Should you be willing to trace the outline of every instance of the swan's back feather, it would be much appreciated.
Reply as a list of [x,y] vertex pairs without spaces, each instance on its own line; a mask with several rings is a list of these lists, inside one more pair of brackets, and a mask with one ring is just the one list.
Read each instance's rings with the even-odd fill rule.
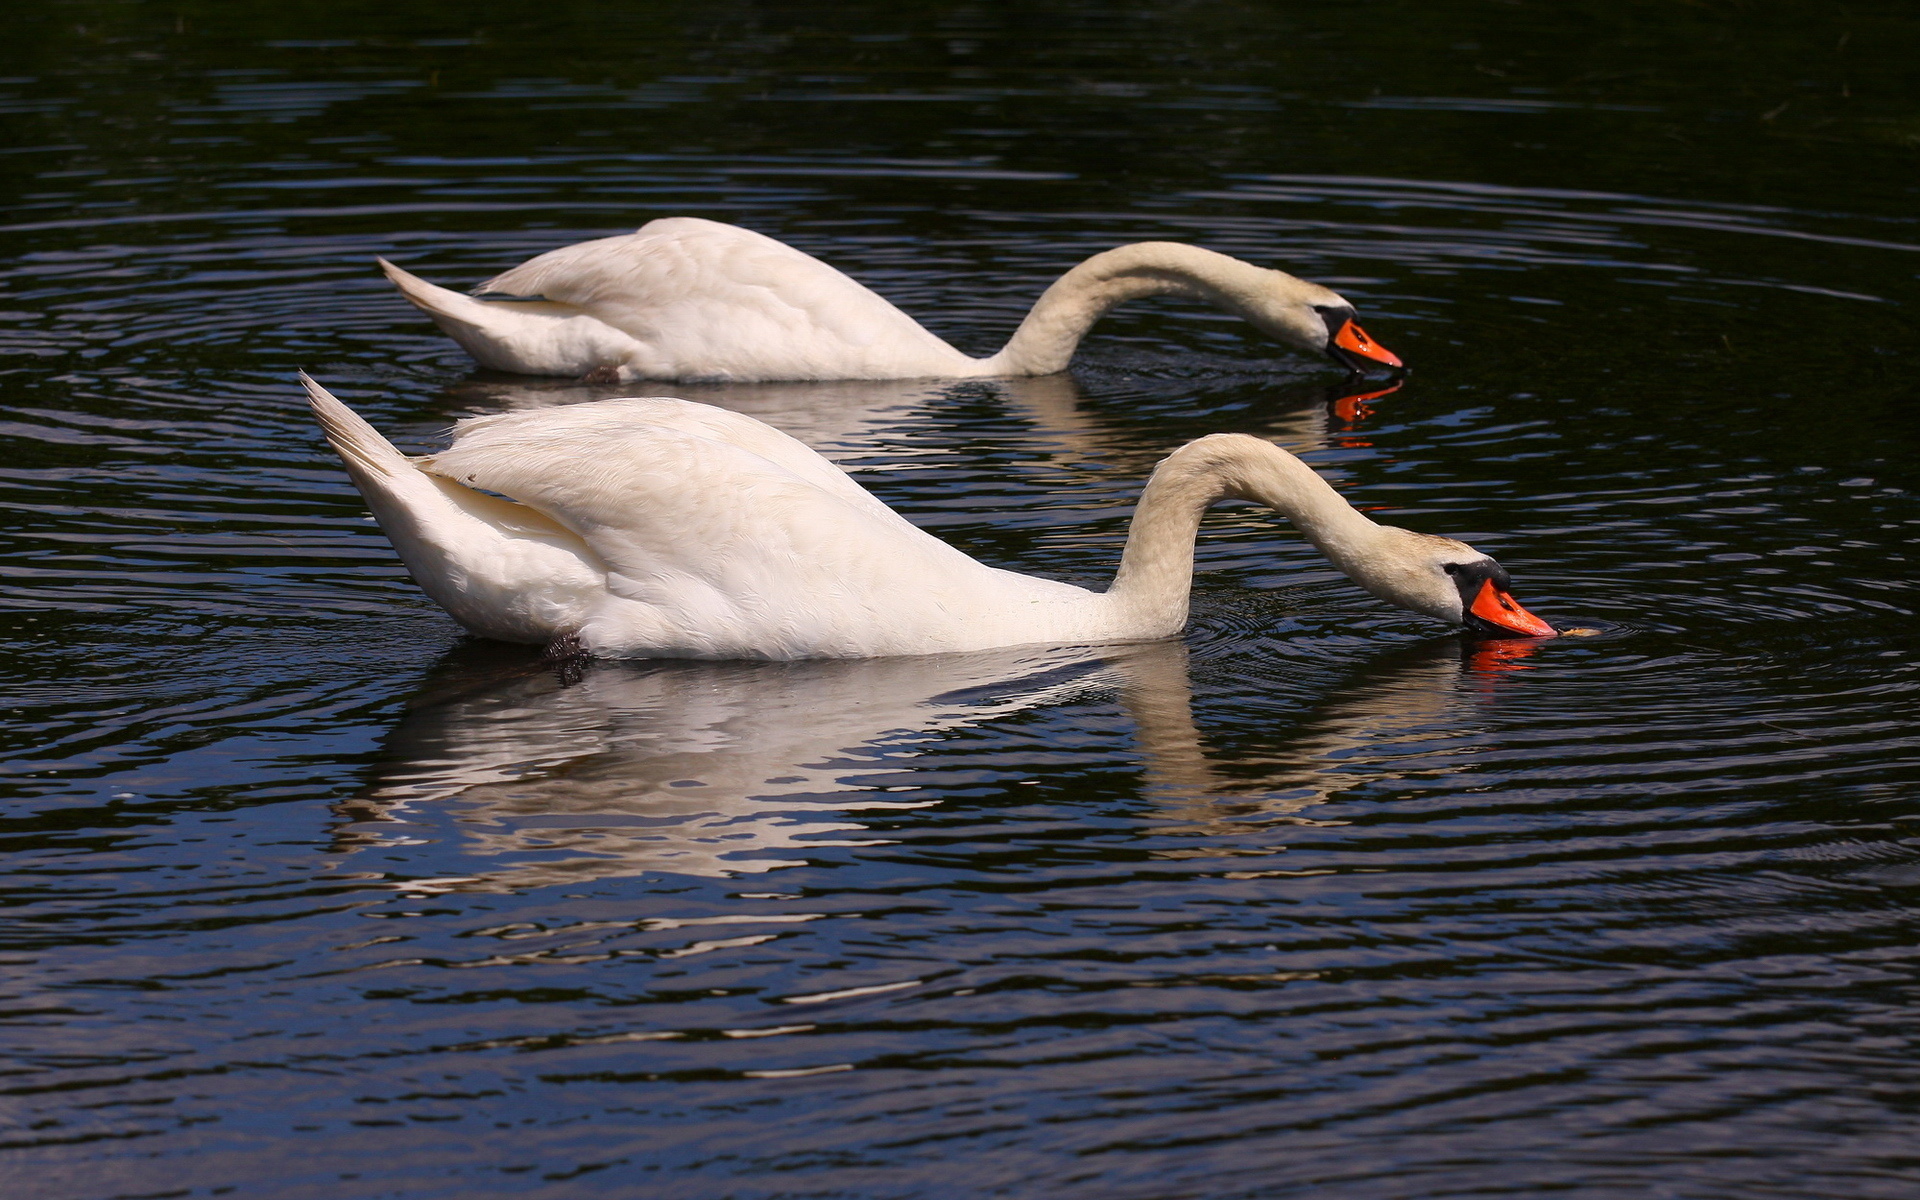
[[628,397],[554,408],[513,411],[464,419],[454,426],[454,449],[464,453],[513,455],[520,440],[530,435],[590,444],[594,440],[642,430],[675,431],[728,444],[766,460],[843,499],[898,520],[898,516],[836,466],[798,439],[744,413],[670,397]]
[[631,337],[637,344],[624,363],[632,377],[698,379],[903,378],[974,373],[974,361],[931,334],[890,302],[828,264],[762,234],[705,219],[678,217],[655,220],[634,233],[575,244],[542,254],[484,283],[475,293],[534,297],[584,313]]

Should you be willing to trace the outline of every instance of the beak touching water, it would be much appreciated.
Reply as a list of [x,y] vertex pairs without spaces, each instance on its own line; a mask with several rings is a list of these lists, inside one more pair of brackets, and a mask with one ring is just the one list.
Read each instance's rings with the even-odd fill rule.
[[1551,625],[1529,612],[1517,602],[1507,590],[1492,578],[1483,581],[1477,594],[1467,609],[1467,628],[1472,631],[1494,636],[1553,637],[1558,633]]
[[1370,338],[1354,319],[1351,310],[1321,309],[1329,330],[1329,338],[1325,350],[1329,357],[1354,371],[1363,371],[1380,368],[1401,369],[1404,363],[1397,356]]
[[1477,561],[1445,564],[1445,570],[1452,576],[1461,601],[1461,622],[1469,634],[1494,638],[1546,638],[1558,636],[1558,631],[1550,624],[1526,610],[1511,594],[1508,573],[1495,560],[1484,558]]

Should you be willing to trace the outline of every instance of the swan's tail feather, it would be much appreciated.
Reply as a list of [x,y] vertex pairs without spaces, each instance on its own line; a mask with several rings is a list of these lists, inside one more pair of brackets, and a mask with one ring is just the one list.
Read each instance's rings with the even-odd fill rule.
[[467,350],[481,365],[496,369],[542,374],[581,374],[592,365],[579,371],[567,369],[572,364],[564,362],[559,370],[551,370],[538,351],[541,341],[537,327],[542,323],[535,319],[530,329],[528,320],[511,305],[485,302],[432,284],[400,268],[383,258],[376,258],[383,271],[407,300],[427,314],[441,330]]
[[544,645],[560,632],[578,627],[587,600],[604,590],[604,577],[585,565],[591,554],[580,540],[534,510],[428,475],[358,415],[302,371],[300,377],[316,419],[380,527],[420,587],[468,629],[485,637]]
[[634,338],[585,313],[575,306],[534,296],[490,292],[485,300],[438,287],[379,257],[381,268],[406,299],[426,313],[444,332],[464,347],[481,365],[495,369],[529,374],[579,377],[601,368],[616,368],[638,348]]
[[367,422],[304,372],[298,375],[306,390],[310,406],[330,445],[348,466],[358,483],[363,474],[378,477],[390,477],[415,471],[413,464]]
[[375,258],[387,277],[409,301],[436,319],[454,320],[464,325],[480,325],[484,320],[484,302],[430,283],[400,268],[383,257]]

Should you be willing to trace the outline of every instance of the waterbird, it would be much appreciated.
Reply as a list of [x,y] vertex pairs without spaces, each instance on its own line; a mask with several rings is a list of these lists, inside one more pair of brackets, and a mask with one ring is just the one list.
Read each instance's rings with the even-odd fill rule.
[[1187,443],[1158,464],[1144,487],[1115,578],[1104,592],[988,566],[914,526],[805,444],[745,414],[674,398],[621,398],[463,419],[448,449],[412,460],[303,372],[309,401],[326,437],[416,582],[463,626],[479,636],[604,657],[788,660],[929,654],[1013,647],[1143,641],[1173,636],[1186,624],[1200,516],[1217,500],[1252,500],[1285,517],[1340,570],[1376,597],[1472,631],[1493,636],[1552,637],[1556,630],[1517,603],[1501,565],[1462,542],[1376,523],[1349,504],[1311,467],[1273,443],[1244,434],[1212,434]]
[[1166,242],[1134,243],[1096,254],[1061,276],[1038,299],[1003,350],[979,360],[960,352],[870,289],[813,256],[752,230],[701,218],[673,217],[651,221],[634,233],[592,240],[549,251],[485,282],[471,296],[438,287],[380,257],[379,265],[402,294],[487,368],[522,374],[579,377],[599,382],[866,380],[1045,375],[1064,370],[1081,340],[1100,316],[1126,300],[1158,294],[1202,299],[1239,316],[1279,341],[1332,359],[1352,371],[1401,368],[1401,360],[1360,329],[1352,304],[1328,288],[1195,246]]

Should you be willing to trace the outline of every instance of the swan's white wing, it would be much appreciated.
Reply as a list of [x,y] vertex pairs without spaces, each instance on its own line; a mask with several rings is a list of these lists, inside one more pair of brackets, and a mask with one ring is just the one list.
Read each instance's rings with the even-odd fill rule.
[[543,254],[488,281],[476,293],[540,299],[573,307],[636,339],[644,349],[633,366],[649,377],[695,379],[896,378],[967,373],[974,363],[883,298],[832,267],[800,251],[752,231],[698,218],[666,218],[649,223],[636,233],[580,243]]
[[608,592],[623,601],[590,620],[580,633],[591,649],[717,657],[792,657],[910,653],[996,643],[1009,613],[1025,620],[1030,605],[1049,607],[1092,598],[1080,589],[988,568],[918,529],[880,504],[828,463],[768,428],[760,443],[774,458],[742,445],[741,430],[685,401],[619,400],[526,414],[505,414],[462,424],[455,445],[421,464],[425,470],[459,483],[502,493],[540,511],[581,537],[608,567]]
[[830,494],[894,520],[901,519],[842,470],[806,444],[752,416],[716,406],[669,397],[631,397],[551,408],[493,414],[462,420],[454,428],[455,447],[476,448],[482,444],[506,448],[523,435],[539,429],[545,437],[572,437],[587,442],[627,428],[675,431],[727,443],[785,469]]

